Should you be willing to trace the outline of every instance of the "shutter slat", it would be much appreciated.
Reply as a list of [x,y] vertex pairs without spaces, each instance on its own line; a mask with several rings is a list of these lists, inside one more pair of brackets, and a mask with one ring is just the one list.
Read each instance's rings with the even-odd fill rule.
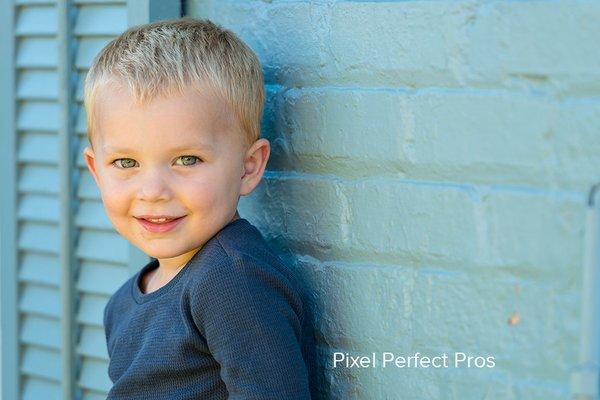
[[59,220],[59,202],[57,197],[53,196],[48,196],[29,194],[21,197],[21,199],[18,205],[18,219],[23,220],[54,223],[58,224]]
[[23,103],[19,109],[17,121],[17,128],[20,130],[30,130],[49,131],[54,132],[58,130],[59,124],[58,117],[60,113],[60,109],[58,103],[54,102],[43,102],[29,101]]
[[54,5],[56,4],[56,0],[14,0],[15,4],[18,5]]
[[[88,390],[84,390],[82,396],[81,400],[106,400],[106,393],[102,393],[98,391],[106,392],[110,389],[109,385],[108,388],[96,389],[95,390],[88,387],[87,387],[84,382],[83,384],[80,379],[80,386]],[[105,366],[104,368],[106,369],[109,367]],[[84,367],[82,368],[85,368],[85,364]]]
[[60,354],[58,351],[54,351],[32,346],[27,346],[25,349],[21,369],[22,372],[28,375],[38,377],[59,381],[61,377],[60,358]]
[[60,318],[60,296],[59,289],[46,286],[41,286],[30,284],[25,284],[19,306],[19,310],[23,312],[32,313],[50,317]]
[[25,315],[21,330],[21,341],[25,343],[48,347],[60,350],[61,345],[60,326],[60,321],[56,319],[47,318],[34,315]]
[[127,15],[126,8],[122,5],[87,5],[80,8],[74,31],[74,35],[107,35],[116,36],[127,29]]
[[108,297],[89,294],[82,294],[79,311],[77,317],[77,322],[88,325],[100,327],[103,327],[103,315],[104,309],[108,301]]
[[21,193],[55,194],[58,194],[59,186],[59,177],[58,168],[53,166],[44,166],[26,165],[21,168],[21,172],[18,183],[18,188]]
[[18,43],[16,57],[16,66],[20,68],[57,68],[58,62],[58,48],[56,40],[53,38],[22,38]]
[[82,103],[84,99],[84,90],[85,78],[87,74],[87,71],[83,70],[78,72],[77,86],[76,89],[75,98],[77,101]]
[[107,216],[102,202],[85,200],[81,202],[79,211],[76,217],[76,226],[83,228],[91,228],[112,231],[114,228]]
[[87,116],[84,105],[80,104],[77,108],[77,118],[75,128],[76,133],[83,136],[87,134]]
[[129,275],[127,269],[123,266],[112,264],[84,261],[81,266],[80,274],[78,282],[78,289],[90,293],[94,293],[109,296],[113,293],[128,279]]
[[19,250],[28,250],[38,252],[43,252],[55,254],[59,254],[59,239],[60,237],[58,225],[43,224],[32,222],[24,222],[19,233],[18,244]]
[[106,341],[104,329],[103,327],[91,326],[85,325],[82,331],[81,339],[78,348],[78,354],[89,357],[92,357],[108,361],[108,355],[106,347]]
[[61,396],[60,383],[55,381],[51,381],[34,377],[26,377],[24,380],[22,400],[38,400],[42,399],[47,400],[61,400]]
[[76,60],[75,64],[78,69],[90,69],[93,59],[100,51],[103,47],[113,39],[112,37],[99,37],[95,38],[91,37],[82,37],[79,41],[79,45],[76,56]]
[[31,133],[23,133],[21,136],[18,152],[18,160],[23,163],[25,162],[38,163],[45,163],[58,164],[58,136],[51,134],[35,133]]
[[17,84],[17,98],[21,100],[27,99],[42,100],[51,100],[58,101],[58,75],[56,71],[38,70],[24,70],[20,75]]
[[52,6],[38,6],[34,7],[22,7],[17,16],[16,27],[15,31],[16,35],[56,35],[57,31],[57,21],[58,21],[56,8]]
[[82,230],[76,253],[78,257],[93,260],[105,261],[126,264],[128,259],[128,243],[115,232],[107,232],[92,230]]
[[[73,3],[78,5],[91,4],[97,4],[116,5],[121,5],[125,6],[126,2],[125,1],[113,0],[73,0]],[[125,11],[126,13],[126,8]]]
[[107,363],[96,359],[86,358],[83,364],[80,379],[80,385],[87,388],[108,392],[112,385],[108,373]]
[[78,197],[82,199],[98,200],[99,202],[101,199],[100,192],[90,172],[86,169],[82,171],[80,177],[80,183],[78,189]]
[[19,273],[19,277],[20,281],[49,285],[54,285],[58,286],[60,283],[60,269],[59,260],[57,256],[41,254],[37,254],[25,252],[22,258],[21,267]]

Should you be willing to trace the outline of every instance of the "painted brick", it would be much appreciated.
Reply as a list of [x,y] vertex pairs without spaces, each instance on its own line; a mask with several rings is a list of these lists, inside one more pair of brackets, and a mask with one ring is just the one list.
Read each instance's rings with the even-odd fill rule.
[[600,122],[600,102],[577,100],[557,101],[547,97],[496,90],[463,90],[422,89],[417,91],[326,87],[307,89],[272,87],[269,91],[269,103],[265,110],[264,136],[273,143],[269,168],[279,170],[298,170],[309,173],[330,174],[351,178],[380,175],[414,179],[552,187],[581,190],[593,184],[597,178],[597,166],[600,162],[600,135],[595,134]]
[[[287,147],[274,149],[272,167],[284,169],[303,168],[312,173],[334,173],[349,177],[359,177],[384,174],[405,178],[459,181],[548,185],[558,173],[551,139],[552,123],[546,116],[556,114],[558,109],[557,103],[545,98],[500,91],[454,90],[421,90],[417,91],[342,89],[328,88],[313,89],[291,89],[273,94],[282,98],[278,107],[268,110],[283,115],[272,127]],[[516,136],[521,144],[515,147]]]
[[424,258],[430,260],[445,260],[449,263],[461,263],[472,260],[477,253],[476,226],[474,203],[470,199],[469,188],[453,185],[401,182],[396,180],[380,178],[367,180],[347,181],[330,177],[298,175],[268,175],[246,202],[251,204],[245,209],[266,232],[280,232],[300,252],[308,252],[321,258],[350,260],[359,259],[386,262],[399,259],[407,263],[413,264]]
[[521,276],[537,275],[541,279],[560,279],[572,282],[579,274],[578,267],[582,265],[585,195],[577,193],[544,191],[500,185],[489,187],[433,182],[397,180],[385,178],[374,178],[359,180],[346,180],[310,175],[270,173],[248,199],[243,197],[244,211],[256,217],[256,222],[267,235],[284,235],[277,238],[296,251],[323,259],[358,260],[387,263],[401,262],[405,265],[419,265],[423,263],[442,263],[449,268],[468,270],[503,268]]
[[597,2],[589,1],[525,1],[521,2],[499,2],[483,3],[477,8],[477,12],[469,28],[469,43],[466,59],[473,74],[473,83],[487,86],[499,84],[527,89],[527,86],[537,86],[555,91],[580,95],[598,94],[600,87],[599,78],[600,72],[600,54],[597,50],[598,39],[600,35],[600,8]]
[[554,131],[554,147],[556,154],[556,162],[560,172],[556,179],[558,186],[565,187],[586,189],[599,180],[600,150],[600,136],[598,132],[600,125],[600,97],[584,99],[569,99],[562,104],[556,115],[556,127]]
[[481,240],[488,245],[482,259],[485,264],[501,266],[511,271],[517,276],[526,276],[537,277],[541,282],[549,277],[554,280],[572,283],[580,277],[583,260],[583,241],[585,217],[584,196],[574,197],[550,192],[537,192],[529,190],[507,191],[499,187],[486,196],[484,211],[486,226],[482,228]]
[[329,46],[333,68],[332,74],[336,81],[364,85],[379,83],[388,86],[456,86],[462,84],[466,68],[460,57],[466,39],[464,27],[473,17],[476,1],[431,2],[417,1],[415,2],[337,2],[331,12]]

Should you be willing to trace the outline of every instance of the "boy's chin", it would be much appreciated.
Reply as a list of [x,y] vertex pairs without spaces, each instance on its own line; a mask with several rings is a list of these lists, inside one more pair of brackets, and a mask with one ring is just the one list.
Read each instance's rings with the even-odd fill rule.
[[185,251],[183,252],[166,251],[156,250],[146,250],[148,251],[144,251],[144,253],[153,258],[160,259],[168,259],[172,258],[177,257],[185,253]]
[[157,247],[149,246],[139,247],[145,254],[153,258],[160,259],[168,259],[178,257],[191,251],[195,248],[186,249],[188,248],[175,248],[172,246],[155,246]]

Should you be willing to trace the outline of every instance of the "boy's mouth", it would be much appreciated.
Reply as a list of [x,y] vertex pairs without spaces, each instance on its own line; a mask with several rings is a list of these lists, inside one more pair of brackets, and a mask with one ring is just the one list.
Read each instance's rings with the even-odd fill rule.
[[138,219],[142,219],[155,223],[161,223],[168,222],[172,220],[178,219],[183,217],[170,216],[162,215],[158,215],[154,216],[150,215],[141,215],[141,216],[134,217]]
[[177,217],[163,217],[159,218],[141,218],[139,219],[144,219],[147,221],[155,223],[162,223],[173,220],[179,218]]
[[168,216],[156,216],[142,215],[144,216],[135,217],[146,230],[153,232],[164,232],[169,231],[176,227],[179,223],[186,215],[180,217]]

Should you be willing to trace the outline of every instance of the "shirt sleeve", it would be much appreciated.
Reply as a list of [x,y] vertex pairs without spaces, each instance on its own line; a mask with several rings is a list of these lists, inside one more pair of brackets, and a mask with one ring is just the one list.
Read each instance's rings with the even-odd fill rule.
[[203,334],[210,352],[220,366],[220,375],[229,393],[229,400],[310,399],[307,369],[301,351],[302,304],[298,294],[287,279],[272,266],[248,256],[229,259],[221,265],[208,267],[194,287],[192,295],[192,317],[199,330]]

